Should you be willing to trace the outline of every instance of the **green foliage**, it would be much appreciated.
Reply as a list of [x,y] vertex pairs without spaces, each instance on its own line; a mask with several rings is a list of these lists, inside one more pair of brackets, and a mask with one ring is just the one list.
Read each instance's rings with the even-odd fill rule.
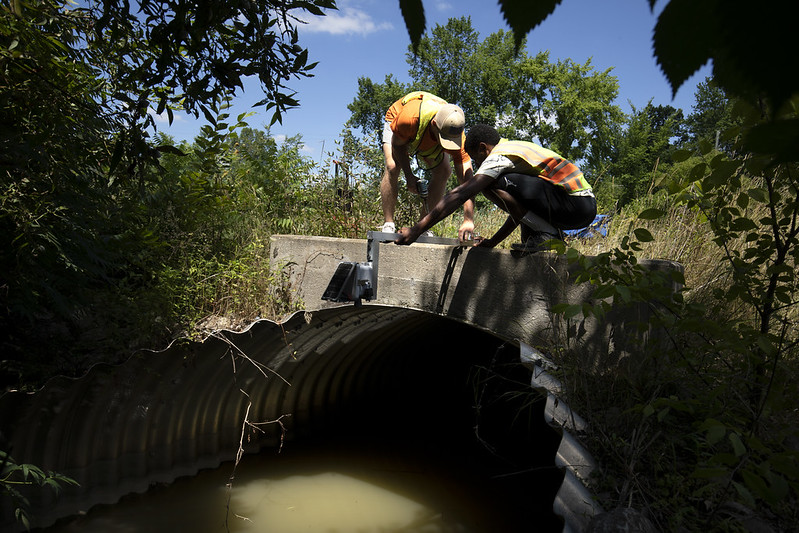
[[[0,15],[0,287],[1,376],[3,383],[36,383],[55,372],[77,375],[104,352],[124,355],[146,343],[159,345],[175,332],[169,290],[158,292],[159,268],[167,270],[194,257],[228,257],[250,233],[241,230],[245,223],[234,210],[237,182],[229,180],[227,136],[243,125],[244,116],[230,123],[224,110],[230,96],[241,87],[241,76],[257,76],[266,95],[263,103],[278,121],[282,112],[297,103],[283,84],[289,77],[310,75],[307,53],[298,43],[293,15],[305,11],[320,14],[320,7],[334,7],[331,0],[184,2],[142,0],[133,4],[111,0],[78,6],[57,0],[4,3]],[[161,155],[180,153],[166,137],[151,138],[154,113],[167,113],[171,120],[173,109],[183,109],[208,119],[190,160],[167,162],[176,171],[171,175],[159,166]],[[91,344],[100,330],[116,333],[121,350]],[[149,305],[144,313],[129,312],[139,296]]]
[[[619,107],[613,104],[618,92],[618,82],[609,69],[602,72],[594,72],[589,59],[585,64],[577,64],[566,58],[553,64],[545,64],[539,76],[531,75],[529,70],[525,69],[521,87],[534,87],[530,92],[536,96],[537,105],[533,107],[534,114],[516,112],[513,119],[517,137],[521,132],[530,131],[538,137],[540,143],[551,148],[571,161],[578,162],[589,177],[596,175],[606,166],[613,152],[612,144],[613,134],[621,127],[623,115]],[[527,109],[529,104],[522,100],[520,109]],[[541,99],[542,94],[548,95],[548,99]]]
[[28,464],[17,464],[15,460],[4,451],[0,451],[0,496],[9,498],[14,509],[14,517],[28,530],[30,526],[30,520],[29,511],[30,503],[27,496],[30,492],[26,487],[36,487],[42,490],[46,488],[52,490],[57,496],[63,486],[78,486],[77,482],[71,478],[54,472],[46,472],[34,465]]
[[419,89],[426,90],[462,107],[470,124],[481,123],[496,124],[503,135],[510,138],[537,139],[572,160],[583,162],[586,173],[597,172],[607,165],[612,154],[612,133],[620,129],[623,116],[619,108],[611,103],[618,94],[618,82],[608,71],[596,73],[589,61],[581,65],[568,60],[549,63],[548,53],[540,53],[535,58],[528,57],[525,51],[517,51],[512,34],[499,30],[481,41],[468,16],[450,19],[445,26],[438,25],[420,39],[415,50],[409,50],[407,58],[413,83],[409,86],[398,83],[389,74],[384,84],[376,84],[367,78],[360,78],[358,94],[348,107],[352,114],[349,123],[371,139],[382,131],[386,109],[397,99],[410,90]]
[[731,154],[733,139],[721,138],[721,132],[734,132],[734,126],[738,125],[737,120],[733,118],[734,99],[728,98],[727,93],[711,79],[707,78],[697,86],[695,97],[696,102],[692,112],[686,120],[686,131],[683,136],[683,141],[697,147],[700,141],[713,143],[716,148]]
[[522,44],[522,38],[548,16],[552,13],[557,5],[561,3],[561,0],[544,0],[533,3],[518,1],[500,0],[499,5],[506,21],[514,33],[516,42],[516,49],[521,48]]
[[383,84],[375,84],[371,79],[362,77],[358,79],[358,92],[352,103],[347,106],[351,113],[351,116],[347,123],[347,127],[358,128],[369,139],[373,141],[379,149],[380,139],[386,112],[394,102],[416,88],[401,83],[394,79],[392,75],[388,73]]
[[202,112],[211,122],[216,112],[215,104],[242,86],[242,78],[249,77],[257,78],[265,97],[259,104],[274,112],[273,121],[281,119],[282,112],[299,104],[284,84],[293,76],[308,76],[315,65],[308,63],[308,52],[299,45],[296,27],[290,22],[289,13],[296,10],[323,15],[322,8],[335,8],[333,0],[282,0],[173,2],[164,0],[140,0],[136,10],[127,2],[106,0],[86,9],[94,24],[91,32],[86,33],[87,48],[96,67],[108,73],[116,98],[127,104],[143,119],[150,104],[159,114],[179,106],[196,115]]
[[[799,15],[799,6],[769,0],[758,6],[758,14],[772,22],[769,33],[753,40],[741,38],[751,24],[750,5],[740,0],[730,1],[713,0],[698,3],[687,0],[670,0],[659,15],[653,38],[655,55],[674,92],[700,67],[712,59],[714,78],[726,89],[750,101],[764,94],[776,110],[781,108],[799,85],[799,59],[793,56],[786,57],[778,51],[790,48],[792,23]],[[752,75],[751,68],[756,63],[766,76]],[[685,35],[690,35],[692,39],[685,39]]]
[[[610,362],[618,369],[613,381],[612,412],[598,400],[596,376],[576,360],[565,363],[572,387],[569,397],[586,404],[600,431],[614,433],[596,441],[597,448],[607,452],[605,466],[616,472],[617,483],[606,477],[619,502],[637,498],[639,506],[649,506],[663,529],[672,530],[689,522],[705,529],[737,528],[743,520],[767,509],[778,529],[793,530],[799,519],[794,510],[799,493],[799,453],[792,444],[797,437],[793,409],[798,395],[794,384],[799,370],[797,325],[797,260],[799,256],[799,152],[787,149],[780,139],[791,130],[798,109],[768,117],[738,101],[740,125],[732,156],[714,150],[712,143],[700,143],[699,152],[675,152],[677,161],[690,161],[688,170],[664,181],[663,187],[673,192],[669,207],[651,206],[639,212],[639,221],[658,223],[673,209],[688,209],[702,224],[719,253],[712,289],[685,286],[682,274],[644,269],[637,258],[653,238],[651,231],[639,225],[612,250],[587,257],[570,248],[565,255],[578,266],[574,280],[595,284],[595,303],[580,306],[566,305],[555,308],[571,326],[566,329],[568,342],[578,342],[580,317],[599,319],[625,308],[638,310],[641,321],[627,323],[616,339],[616,351],[603,356],[601,367]],[[673,481],[679,484],[681,512],[674,515],[673,484],[654,482],[665,472],[687,472]],[[622,452],[609,450],[613,438],[623,440]],[[736,513],[730,512],[730,500],[736,501]],[[773,127],[785,121],[786,128]]]
[[640,198],[652,193],[660,181],[660,176],[667,171],[671,160],[671,153],[675,148],[671,140],[679,136],[683,122],[681,110],[677,110],[669,106],[653,106],[650,101],[643,110],[633,109],[627,120],[626,129],[620,133],[615,143],[616,154],[605,170],[605,179],[594,184],[599,203],[604,207],[603,212],[615,212],[636,198]]
[[[725,89],[750,100],[764,94],[774,109],[780,109],[791,97],[799,83],[799,57],[780,52],[792,49],[792,24],[799,16],[799,6],[772,0],[758,5],[758,16],[770,21],[769,31],[755,39],[745,39],[751,26],[751,4],[742,0],[694,2],[690,0],[669,0],[660,12],[653,36],[654,56],[675,93],[694,72],[712,60],[714,76]],[[562,1],[548,0],[531,3],[525,0],[499,0],[499,8],[512,31],[518,50],[526,35],[545,20]],[[413,50],[419,46],[425,26],[425,17],[422,2],[414,4],[415,9],[403,9],[402,14],[407,26],[415,28],[409,35]],[[766,75],[755,77],[752,73],[752,65],[757,65]],[[641,0],[647,2],[651,10],[655,9],[656,0]]]
[[[410,67],[409,73],[414,81],[413,85],[433,93],[450,102],[460,105],[471,123],[482,103],[479,94],[482,90],[480,84],[475,83],[481,76],[476,57],[480,48],[479,35],[473,28],[469,17],[450,18],[445,26],[437,25],[431,30],[431,34],[422,36],[415,52],[407,51],[406,60]],[[504,57],[502,51],[497,50],[498,54]]]

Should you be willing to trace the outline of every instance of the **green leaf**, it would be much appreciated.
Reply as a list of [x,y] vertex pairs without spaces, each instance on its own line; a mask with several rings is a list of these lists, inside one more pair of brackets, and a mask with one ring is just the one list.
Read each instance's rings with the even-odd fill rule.
[[750,219],[744,217],[733,219],[730,225],[730,230],[738,232],[739,231],[744,231],[753,230],[758,227],[756,223]]
[[795,452],[788,452],[772,455],[770,458],[770,463],[773,469],[791,479],[795,480],[799,480],[799,455]]
[[663,210],[655,208],[648,208],[641,212],[638,216],[639,219],[648,220],[652,220],[663,217],[665,213]]
[[738,434],[734,432],[729,432],[728,438],[733,448],[736,457],[742,457],[746,452],[746,448]]
[[162,153],[167,153],[179,156],[184,156],[188,155],[173,145],[164,144],[156,147],[157,150]]
[[550,308],[551,312],[556,314],[560,314],[564,313],[569,306],[569,304],[564,303],[560,303],[554,305]]
[[745,209],[748,207],[750,198],[748,195],[744,194],[739,194],[736,199],[736,203],[741,209]]
[[613,287],[608,285],[599,285],[594,291],[592,295],[594,299],[603,299],[608,298],[613,296],[615,292]]
[[764,479],[756,473],[747,469],[741,470],[741,475],[745,485],[749,491],[753,496],[767,501],[772,499],[772,495],[768,485]]
[[425,29],[426,24],[423,4],[421,0],[399,0],[400,9],[408,32],[414,53],[418,52],[418,46]]
[[744,142],[746,149],[754,153],[773,154],[778,162],[792,162],[799,161],[799,119],[783,119],[760,124],[750,129],[745,137]]
[[630,302],[632,298],[630,288],[624,285],[617,285],[615,288],[617,293],[624,303]]
[[562,0],[539,0],[532,2],[525,0],[499,0],[500,8],[503,14],[504,19],[513,32],[516,49],[519,50],[522,42],[526,35],[548,17]]
[[694,166],[691,170],[689,176],[690,181],[697,181],[701,179],[704,175],[707,168],[707,164],[703,162]]
[[742,484],[738,482],[734,481],[732,483],[739,495],[749,507],[754,508],[756,505],[755,499],[747,488]]
[[711,59],[716,40],[716,31],[713,23],[715,2],[711,0],[698,2],[694,0],[670,0],[665,6],[658,18],[654,31],[653,46],[656,59],[672,88],[672,95],[676,95],[677,91],[688,78]]
[[109,174],[112,174],[118,165],[121,159],[124,152],[126,135],[125,137],[124,133],[117,138],[114,149],[111,159],[109,163]]
[[726,426],[720,422],[714,419],[707,419],[700,425],[700,429],[706,431],[706,440],[710,445],[714,445],[721,441],[726,434],[727,430]]
[[639,242],[650,242],[654,240],[653,236],[647,229],[643,228],[638,228],[634,230],[634,234]]
[[768,469],[764,474],[770,486],[770,493],[774,501],[778,501],[788,496],[790,490],[790,486],[787,480],[782,476]]
[[700,479],[717,479],[725,477],[729,473],[729,469],[722,467],[697,467],[692,474],[692,477]]
[[563,313],[564,318],[570,319],[581,314],[582,312],[582,305],[578,304],[572,304],[567,307]]

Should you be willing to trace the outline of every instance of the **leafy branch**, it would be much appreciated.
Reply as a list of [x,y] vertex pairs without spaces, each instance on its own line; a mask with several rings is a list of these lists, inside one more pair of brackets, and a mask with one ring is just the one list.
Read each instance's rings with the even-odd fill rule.
[[15,517],[26,529],[30,529],[30,519],[29,514],[30,502],[20,488],[25,487],[33,487],[48,488],[58,495],[61,490],[62,486],[79,486],[75,480],[67,476],[50,471],[46,472],[37,466],[25,463],[19,464],[6,452],[0,450],[0,494],[11,498]]

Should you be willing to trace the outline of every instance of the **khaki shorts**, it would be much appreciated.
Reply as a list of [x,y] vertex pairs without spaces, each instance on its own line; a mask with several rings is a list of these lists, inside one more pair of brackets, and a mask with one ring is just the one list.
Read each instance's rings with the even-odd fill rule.
[[391,123],[388,121],[384,121],[384,126],[381,137],[382,144],[390,144],[392,139],[393,133],[390,126]]

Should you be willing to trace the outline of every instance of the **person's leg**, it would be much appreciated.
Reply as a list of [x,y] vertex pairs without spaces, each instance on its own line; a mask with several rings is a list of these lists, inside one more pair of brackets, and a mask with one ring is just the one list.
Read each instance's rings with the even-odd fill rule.
[[[431,170],[431,179],[428,188],[427,208],[431,208],[437,204],[443,197],[446,191],[446,187],[452,171],[448,154],[443,154],[443,160]],[[426,211],[421,214],[424,216]]]
[[498,177],[498,184],[521,203],[528,210],[545,221],[545,225],[551,225],[558,229],[577,229],[585,227],[592,222],[596,214],[596,202],[592,196],[579,196],[571,195],[564,189],[541,178],[522,174],[510,173]]
[[543,249],[541,243],[553,239],[562,238],[562,234],[558,228],[557,220],[561,210],[559,188],[538,177],[515,173],[509,173],[499,177],[497,183],[498,189],[511,196],[519,203],[524,212],[516,215],[520,218],[521,244],[512,245],[513,249],[528,251],[535,251]]
[[382,145],[384,153],[385,164],[380,186],[382,208],[385,222],[393,222],[398,194],[398,180],[400,169],[393,157],[392,145],[385,143]]
[[394,156],[391,140],[391,131],[387,121],[382,135],[383,139],[382,147],[384,155],[384,170],[380,185],[381,202],[384,218],[384,224],[383,231],[389,230],[394,231],[391,227],[387,227],[386,224],[394,225],[394,217],[398,195],[398,179],[401,169]]

